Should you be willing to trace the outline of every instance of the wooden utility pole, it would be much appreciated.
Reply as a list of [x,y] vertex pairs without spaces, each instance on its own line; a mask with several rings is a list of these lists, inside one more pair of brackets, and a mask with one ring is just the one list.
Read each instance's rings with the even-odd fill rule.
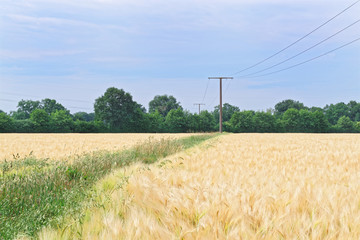
[[219,132],[222,133],[222,80],[225,79],[233,79],[233,77],[210,77],[207,79],[219,79],[220,85],[220,102],[219,109],[220,107],[219,118]]
[[194,105],[198,105],[199,106],[199,116],[201,111],[200,110],[201,110],[200,107],[202,105],[206,105],[202,103],[194,103]]

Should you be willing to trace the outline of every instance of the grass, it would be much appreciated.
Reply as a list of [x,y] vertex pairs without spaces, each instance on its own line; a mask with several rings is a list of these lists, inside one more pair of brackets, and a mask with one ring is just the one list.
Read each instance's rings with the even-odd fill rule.
[[0,168],[0,239],[12,239],[20,235],[18,234],[33,236],[43,227],[49,224],[56,224],[61,222],[62,217],[66,214],[74,214],[80,210],[82,202],[89,198],[88,191],[94,183],[114,169],[123,167],[133,162],[140,161],[146,163],[153,163],[159,159],[193,146],[214,136],[215,135],[200,135],[174,140],[167,139],[155,140],[151,139],[128,150],[117,152],[102,151],[80,156],[70,164],[63,161],[58,162],[38,159],[31,157],[10,162],[1,162]]

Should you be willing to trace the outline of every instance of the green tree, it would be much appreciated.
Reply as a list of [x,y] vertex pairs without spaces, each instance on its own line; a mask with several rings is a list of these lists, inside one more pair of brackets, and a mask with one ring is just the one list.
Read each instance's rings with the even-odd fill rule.
[[352,133],[356,131],[356,126],[354,122],[347,116],[344,116],[340,117],[336,125],[336,127],[338,130],[338,131],[346,133]]
[[19,100],[17,107],[17,111],[13,112],[11,112],[11,115],[14,119],[19,120],[29,119],[30,118],[30,114],[36,109],[42,108],[41,107],[40,101],[26,100],[21,100],[20,102]]
[[199,125],[199,130],[203,132],[209,132],[214,131],[215,125],[216,125],[215,122],[214,116],[209,112],[206,109],[205,111],[201,111],[199,117],[200,124]]
[[200,130],[200,116],[197,114],[192,114],[188,112],[185,112],[185,117],[187,118],[188,122],[188,126],[187,126],[189,131],[194,132],[199,132]]
[[303,109],[302,108],[299,112],[298,127],[298,131],[300,132],[309,133],[314,131],[314,126],[313,115],[310,111]]
[[225,126],[228,126],[225,128],[229,128],[232,132],[240,133],[241,132],[253,132],[255,131],[254,127],[254,117],[255,113],[252,111],[242,111],[240,112],[234,112],[234,113],[231,118]]
[[293,108],[291,108],[287,110],[286,111],[282,116],[282,120],[284,128],[286,132],[299,132],[301,131],[300,126],[300,115],[298,110]]
[[360,121],[359,121],[355,123],[355,131],[359,133],[360,133]]
[[307,109],[306,108],[302,102],[301,104],[301,102],[289,99],[288,99],[280,102],[275,105],[275,115],[279,116],[280,115],[284,114],[287,110],[291,108],[299,110],[303,109]]
[[51,131],[54,132],[60,132],[67,133],[72,132],[73,128],[74,128],[74,124],[73,120],[66,110],[56,110],[55,112],[51,113],[50,117],[51,119]]
[[148,131],[152,133],[158,133],[165,132],[165,118],[156,110],[157,111],[148,114],[149,122],[149,129]]
[[126,92],[122,89],[118,89],[113,87],[107,89],[103,96],[100,97],[95,100],[94,108],[95,110],[95,119],[102,121],[110,127],[111,131],[122,132],[138,132],[148,128],[149,127],[144,125],[146,120],[141,105],[133,101],[131,94]]
[[35,132],[49,132],[50,130],[50,117],[48,113],[43,109],[35,109],[30,115],[30,119],[34,124],[35,128]]
[[62,104],[56,102],[56,100],[47,98],[41,101],[41,108],[44,109],[50,116],[50,114],[60,110],[64,110],[65,111],[69,114],[70,114],[70,111],[65,108]]
[[175,109],[182,108],[179,102],[177,102],[176,98],[170,95],[171,96],[165,95],[158,95],[154,97],[154,99],[149,102],[149,113],[153,113],[156,111],[158,111],[162,116],[166,117],[166,115],[171,111],[169,110]]
[[186,132],[186,131],[188,127],[188,120],[184,112],[181,108],[177,108],[179,109],[172,109],[167,115],[165,119],[165,123],[169,132],[176,133]]
[[14,131],[13,130],[13,119],[5,113],[4,112],[0,112],[0,133],[5,133]]
[[14,120],[13,124],[14,126],[14,132],[19,133],[32,133],[37,131],[35,130],[37,130],[34,122],[29,119],[24,119],[26,120]]
[[349,116],[352,121],[360,121],[360,103],[358,103],[355,101],[350,101],[347,105],[349,109]]
[[320,111],[318,111],[312,112],[312,120],[313,132],[318,133],[323,133],[327,132],[329,127],[329,123],[326,118],[322,110]]
[[263,133],[268,132],[276,132],[276,118],[270,113],[260,112],[256,112],[253,118],[254,130],[255,132],[259,132]]
[[74,114],[73,113],[73,117],[75,121],[77,120],[90,122],[95,120],[95,115],[94,113],[78,112]]
[[[224,103],[226,104],[223,104],[222,112],[223,112],[222,116],[223,122],[229,121],[234,113],[236,112],[240,112],[240,111],[239,107],[232,105],[228,103]],[[216,105],[214,110],[213,113],[213,117],[215,121],[215,124],[219,124],[219,113],[220,109],[219,105]]]
[[312,107],[308,110],[311,112],[315,112],[318,111],[323,113],[324,111],[322,108],[318,107]]
[[327,118],[329,122],[333,125],[335,125],[342,116],[349,116],[349,107],[345,103],[341,102],[340,103],[328,105],[326,105],[324,109],[326,118]]

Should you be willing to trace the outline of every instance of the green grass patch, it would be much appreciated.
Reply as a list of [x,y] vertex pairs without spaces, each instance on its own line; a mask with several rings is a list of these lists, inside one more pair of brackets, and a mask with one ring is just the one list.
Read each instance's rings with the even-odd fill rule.
[[65,162],[58,162],[36,159],[32,157],[11,162],[4,162],[0,164],[0,239],[13,239],[20,234],[34,236],[43,227],[49,224],[56,224],[60,222],[61,216],[71,213],[76,213],[81,207],[81,203],[87,199],[87,191],[94,183],[114,169],[128,165],[133,162],[140,161],[147,163],[152,163],[162,158],[191,147],[215,136],[215,134],[206,134],[174,140],[164,139],[157,141],[151,139],[128,150],[120,152],[113,152],[103,151],[85,155],[80,157],[70,164]]

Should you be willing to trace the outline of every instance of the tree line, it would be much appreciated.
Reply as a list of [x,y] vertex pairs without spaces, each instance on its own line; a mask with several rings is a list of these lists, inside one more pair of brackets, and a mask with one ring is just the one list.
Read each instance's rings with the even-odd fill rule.
[[[114,132],[142,132],[155,133],[208,132],[217,131],[219,127],[219,105],[211,112],[205,110],[194,114],[184,109],[174,96],[162,95],[155,96],[149,103],[148,111],[141,105],[134,101],[131,94],[121,89],[111,87],[101,96],[94,101],[94,113],[79,112],[72,114],[64,106],[53,99],[44,99],[40,101],[22,100],[18,103],[16,111],[12,111],[8,114],[0,110],[0,132],[29,133],[91,133]],[[336,133],[360,133],[360,103],[351,100],[348,104],[340,103],[327,105],[323,108],[315,107],[308,107],[298,101],[289,99],[277,103],[274,108],[264,111],[240,110],[239,107],[227,103],[223,104],[223,127],[225,131],[239,133],[260,132],[258,133],[275,132]]]

